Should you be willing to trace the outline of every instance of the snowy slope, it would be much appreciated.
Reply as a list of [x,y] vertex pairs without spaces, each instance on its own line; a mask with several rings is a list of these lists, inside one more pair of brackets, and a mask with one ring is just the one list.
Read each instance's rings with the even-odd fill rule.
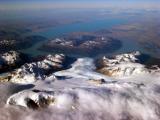
[[[6,102],[7,106],[11,107],[12,106],[20,107],[27,109],[27,111],[23,112],[23,120],[41,120],[45,119],[50,120],[54,119],[59,120],[69,119],[86,120],[138,120],[160,120],[159,110],[160,112],[160,93],[160,74],[159,69],[151,70],[146,68],[144,64],[138,62],[137,58],[135,56],[140,53],[132,54],[119,55],[116,59],[105,58],[106,61],[109,61],[107,66],[112,67],[117,67],[121,70],[127,67],[133,68],[134,67],[140,71],[135,74],[127,74],[127,77],[123,77],[122,75],[126,75],[126,73],[120,74],[120,76],[107,76],[101,73],[96,72],[97,69],[94,60],[90,58],[79,58],[72,64],[70,68],[63,70],[58,71],[46,76],[44,80],[37,80],[31,83],[35,86],[29,89],[18,92],[11,95]],[[28,82],[23,81],[26,85]],[[13,114],[9,112],[10,116]]]

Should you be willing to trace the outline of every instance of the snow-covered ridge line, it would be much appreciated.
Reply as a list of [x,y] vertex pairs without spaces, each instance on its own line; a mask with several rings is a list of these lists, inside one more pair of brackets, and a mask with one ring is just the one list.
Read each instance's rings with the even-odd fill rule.
[[[63,67],[64,69],[64,62],[66,61],[67,57],[62,54],[50,55],[46,56],[43,60],[35,62],[29,63],[27,63],[23,65],[19,68],[17,69],[8,76],[6,77],[7,81],[13,82],[16,83],[23,83],[27,84],[28,83],[32,83],[38,80],[43,80],[51,77],[47,75],[51,74],[52,79],[57,77],[54,76],[64,76],[76,78],[92,79],[92,80],[96,79],[101,80],[98,82],[100,82],[104,81],[99,79],[108,79],[108,77],[119,78],[128,77],[141,74],[152,74],[159,73],[160,69],[158,66],[154,67],[154,66],[151,67],[155,69],[147,68],[144,62],[142,62],[141,58],[140,58],[142,54],[141,53],[137,51],[137,52],[123,54],[117,55],[112,58],[108,58],[104,56],[104,57],[99,59],[98,62],[94,62],[94,60],[90,58],[79,58],[72,64],[70,68],[66,70],[62,70]],[[54,74],[55,71],[59,71],[55,73]]]
[[20,61],[21,60],[20,57],[20,53],[19,53],[15,51],[10,51],[6,53],[0,55],[0,64],[7,64],[8,65],[15,64],[15,63]]
[[127,77],[133,75],[144,74],[148,73],[150,74],[158,72],[160,72],[160,68],[157,66],[155,66],[156,64],[152,66],[152,70],[151,68],[147,68],[147,67],[144,62],[143,64],[140,59],[141,54],[142,55],[141,53],[137,51],[137,52],[130,53],[126,54],[117,55],[112,58],[106,58],[105,56],[101,59],[99,61],[99,67],[97,71],[103,74],[114,77]]
[[34,82],[39,79],[42,80],[44,80],[48,74],[54,72],[55,70],[59,70],[63,68],[63,64],[65,60],[65,56],[62,54],[58,55],[58,54],[54,55],[48,55],[43,59],[45,60],[29,63],[27,63],[23,65],[19,68],[15,70],[16,71],[10,73],[8,77],[6,77],[7,81],[13,82],[16,83],[24,83],[26,84]]
[[[11,79],[16,83],[24,83],[26,84],[31,83],[33,87],[19,91],[13,94],[8,98],[6,102],[6,106],[10,106],[15,107],[19,106],[26,110],[31,110],[32,112],[27,114],[28,118],[23,120],[37,119],[41,119],[45,118],[50,120],[54,118],[58,120],[66,119],[66,115],[70,119],[80,118],[80,120],[88,120],[90,119],[95,120],[99,119],[108,120],[131,120],[135,119],[140,120],[158,120],[160,117],[159,112],[160,100],[160,74],[159,67],[155,68],[156,69],[147,68],[145,63],[142,62],[138,57],[142,55],[138,52],[131,53],[118,55],[112,58],[106,57],[102,58],[101,65],[106,69],[110,71],[116,69],[120,70],[115,73],[109,76],[108,74],[103,74],[96,71],[98,69],[95,61],[91,58],[77,58],[72,64],[70,63],[70,68],[65,69],[61,69],[66,58],[64,55],[49,55],[43,60],[23,65],[23,66],[16,70]],[[51,70],[51,74],[47,74],[45,73]],[[54,71],[53,67],[54,68],[58,69],[58,71]],[[56,114],[60,112],[62,114]],[[78,115],[82,114],[82,116]]]
[[10,69],[14,69],[14,68],[18,67],[26,62],[27,62],[28,58],[29,59],[27,55],[25,55],[22,53],[14,51],[10,51],[2,54],[0,54],[0,73],[4,72]]

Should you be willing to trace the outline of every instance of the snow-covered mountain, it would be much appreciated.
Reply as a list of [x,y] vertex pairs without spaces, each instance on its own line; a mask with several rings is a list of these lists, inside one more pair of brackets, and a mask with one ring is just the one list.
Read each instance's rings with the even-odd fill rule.
[[9,81],[15,83],[24,83],[26,84],[34,82],[39,79],[42,80],[44,80],[48,74],[52,73],[57,70],[59,70],[63,68],[63,63],[65,60],[65,56],[62,54],[58,55],[58,54],[55,55],[49,55],[45,57],[42,61],[33,62],[31,63],[27,63],[23,65],[19,68],[9,74],[8,77],[6,77],[7,80],[5,81]]
[[[125,54],[117,55],[111,58],[104,57],[99,59],[98,61],[91,58],[77,58],[74,62],[69,65],[70,67],[64,69],[64,62],[66,61],[67,57],[61,54],[51,55],[46,56],[43,60],[35,62],[25,64],[11,73],[10,81],[16,84],[21,82],[20,86],[23,84],[32,85],[32,87],[29,87],[22,90],[15,88],[17,92],[10,93],[7,100],[5,101],[7,106],[12,110],[19,109],[21,110],[21,117],[23,114],[25,120],[30,120],[35,119],[39,120],[44,119],[52,120],[54,118],[57,120],[71,119],[88,120],[90,119],[95,120],[99,119],[102,120],[132,120],[136,119],[141,120],[157,120],[160,118],[159,114],[160,98],[159,92],[160,88],[160,72],[158,66],[154,67],[156,63],[148,67],[146,63],[141,60],[141,52],[134,52]],[[12,117],[13,113],[8,112]]]
[[154,69],[147,68],[148,67],[144,64],[146,63],[141,63],[140,56],[142,55],[141,53],[137,51],[137,52],[130,53],[126,54],[117,55],[112,58],[106,58],[105,56],[101,59],[99,61],[100,67],[98,69],[99,72],[109,76],[116,77],[126,77],[134,75],[144,74],[149,73],[159,72],[160,69],[157,67],[152,66],[152,68],[154,67]]
[[2,54],[0,54],[0,73],[2,71],[3,72],[4,71],[12,68],[16,68],[16,67],[21,65],[25,63],[26,62],[28,58],[26,57],[28,56],[21,53],[14,51],[10,51]]

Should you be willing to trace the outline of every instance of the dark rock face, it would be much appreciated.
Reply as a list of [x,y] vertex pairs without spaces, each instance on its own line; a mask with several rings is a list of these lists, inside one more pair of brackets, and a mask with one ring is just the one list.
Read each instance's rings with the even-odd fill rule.
[[2,54],[0,54],[0,73],[9,71],[19,67],[24,64],[24,63],[29,61],[29,57],[26,55],[19,52],[14,51],[10,51]]

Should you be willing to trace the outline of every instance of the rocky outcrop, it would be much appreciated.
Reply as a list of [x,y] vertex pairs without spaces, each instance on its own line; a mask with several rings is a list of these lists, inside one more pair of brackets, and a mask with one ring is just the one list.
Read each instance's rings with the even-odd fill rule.
[[29,89],[31,89],[35,86],[33,84],[29,84],[25,85],[16,84],[8,82],[2,82],[4,83],[0,83],[0,97],[1,95],[0,100],[0,107],[2,107],[6,102],[9,97],[21,91]]
[[91,79],[90,78],[89,83],[96,85],[100,85],[105,83],[107,82],[103,79]]
[[7,103],[7,104],[12,105],[16,105],[21,106],[32,109],[37,110],[35,109],[40,109],[48,107],[50,105],[54,104],[55,100],[54,95],[53,93],[48,93],[44,91],[33,90],[31,91],[23,91],[13,95],[12,96],[8,98]]
[[2,54],[0,54],[0,72],[5,72],[12,69],[16,68],[25,63],[28,59],[27,55],[25,55],[21,53],[14,51],[10,51]]
[[18,52],[14,51],[10,51],[6,53],[5,53],[0,56],[0,63],[3,64],[11,65],[15,64],[15,63],[20,61],[21,59],[20,58],[20,54]]
[[98,60],[98,64],[97,71],[106,75],[114,77],[126,77],[128,76],[141,74],[148,73],[152,73],[160,70],[158,66],[157,68],[153,66],[152,67],[156,68],[154,69],[147,68],[147,67],[143,61],[143,64],[141,59],[140,59],[142,54],[141,53],[137,51],[137,52],[130,53],[126,54],[117,55],[112,58],[108,58],[104,57],[102,59]]
[[10,79],[8,81],[16,83],[31,83],[39,79],[42,80],[44,80],[49,74],[55,72],[53,71],[61,70],[63,68],[65,59],[65,56],[61,54],[60,55],[56,54],[57,55],[49,55],[47,56],[41,61],[29,63],[24,64],[24,65],[17,69],[9,75],[10,76],[6,78]]

